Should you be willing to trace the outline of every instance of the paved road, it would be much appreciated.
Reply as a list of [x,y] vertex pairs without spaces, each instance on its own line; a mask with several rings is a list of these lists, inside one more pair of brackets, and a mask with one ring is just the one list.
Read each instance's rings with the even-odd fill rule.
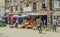
[[29,29],[18,29],[12,28],[12,29],[7,27],[3,27],[2,29],[0,26],[0,37],[60,37],[60,30],[59,32],[60,28],[59,27],[58,32],[44,32],[41,34],[38,33],[38,31],[36,31]]

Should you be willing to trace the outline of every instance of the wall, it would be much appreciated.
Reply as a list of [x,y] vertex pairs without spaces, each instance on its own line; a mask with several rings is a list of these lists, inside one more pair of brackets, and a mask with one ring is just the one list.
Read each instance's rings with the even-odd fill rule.
[[5,0],[0,0],[0,16],[4,16],[5,12]]

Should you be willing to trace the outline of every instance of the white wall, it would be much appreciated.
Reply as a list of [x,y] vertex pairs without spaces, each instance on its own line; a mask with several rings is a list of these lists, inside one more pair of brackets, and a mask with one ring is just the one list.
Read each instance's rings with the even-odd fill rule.
[[33,10],[32,7],[25,7],[24,9],[23,7],[23,12],[28,12]]
[[5,12],[5,8],[4,7],[0,7],[0,16],[4,16]]
[[0,0],[0,16],[3,16],[5,13],[5,0]]

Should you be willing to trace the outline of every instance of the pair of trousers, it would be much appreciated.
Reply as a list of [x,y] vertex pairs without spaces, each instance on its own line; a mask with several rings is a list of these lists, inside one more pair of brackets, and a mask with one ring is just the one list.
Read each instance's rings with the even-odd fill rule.
[[16,23],[15,27],[18,28],[18,23]]
[[53,25],[53,33],[55,31],[56,33],[56,25]]
[[42,32],[42,28],[40,27],[38,27],[39,34],[40,33]]

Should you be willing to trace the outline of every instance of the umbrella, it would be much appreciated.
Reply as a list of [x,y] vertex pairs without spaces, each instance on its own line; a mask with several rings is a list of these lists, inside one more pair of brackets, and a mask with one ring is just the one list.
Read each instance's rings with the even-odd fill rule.
[[26,15],[33,16],[37,16],[39,14],[35,13],[29,13]]
[[19,17],[26,17],[28,15],[22,15]]
[[14,18],[19,17],[21,16],[17,15],[13,15],[12,17]]

